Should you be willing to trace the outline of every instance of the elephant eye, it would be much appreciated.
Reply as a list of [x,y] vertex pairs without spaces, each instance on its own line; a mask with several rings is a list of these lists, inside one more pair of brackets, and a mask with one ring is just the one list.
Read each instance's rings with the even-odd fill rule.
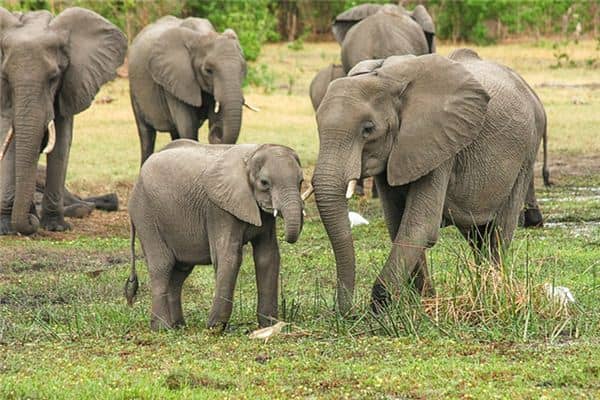
[[362,129],[362,135],[365,139],[366,138],[375,131],[375,125],[372,121],[368,121],[364,123]]
[[212,75],[213,71],[212,68],[208,67],[204,67],[204,70],[207,75]]
[[268,180],[263,178],[260,179],[260,184],[263,189],[268,190],[270,188],[270,184]]

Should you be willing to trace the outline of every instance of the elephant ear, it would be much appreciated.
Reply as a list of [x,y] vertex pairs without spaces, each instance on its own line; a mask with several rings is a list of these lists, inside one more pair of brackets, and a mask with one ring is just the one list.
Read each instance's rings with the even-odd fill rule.
[[198,107],[202,106],[202,88],[197,80],[193,67],[193,63],[191,53],[192,45],[201,40],[204,35],[188,28],[180,27],[176,27],[167,30],[161,34],[152,49],[149,62],[149,68],[153,79],[168,92],[185,103]]
[[373,59],[369,60],[364,60],[355,65],[348,73],[348,77],[370,73],[379,68],[383,65],[385,59]]
[[127,48],[127,40],[124,34],[113,24],[96,13],[83,8],[73,7],[65,10],[50,22],[49,28],[61,33],[66,33],[68,40],[65,48],[69,63],[63,75],[62,86],[58,98],[59,110],[62,116],[74,115],[88,108],[102,85],[116,77],[116,69],[123,64]]
[[394,81],[395,91],[400,99],[400,128],[394,140],[388,161],[387,170],[388,182],[394,186],[400,186],[419,179],[462,150],[478,136],[482,128],[490,96],[478,81],[461,64],[438,55],[433,54],[418,57],[398,58],[377,70],[377,76]]
[[435,27],[432,18],[423,5],[418,4],[410,15],[412,19],[418,23],[422,28],[425,34],[429,49],[430,54],[435,52],[435,44],[434,40],[435,32]]
[[248,172],[246,162],[259,147],[256,145],[234,145],[228,150],[222,153],[216,160],[206,171],[206,182],[205,189],[210,200],[216,205],[239,219],[256,226],[261,226],[262,224],[260,213],[253,191],[248,179]]
[[211,32],[215,32],[215,29],[211,22],[207,19],[194,17],[188,17],[183,20],[180,25],[182,27],[188,28],[200,33],[203,34]]
[[[13,14],[0,6],[0,40],[7,31],[12,28],[21,25],[19,18],[20,17]],[[2,116],[9,117],[11,114],[10,110],[11,108],[10,99],[6,82],[0,78],[0,117]],[[0,67],[1,67],[3,58],[2,49],[0,46]]]
[[20,20],[21,14],[14,14],[10,12],[4,8],[0,7],[0,37],[3,35],[4,31],[13,27],[20,25]]
[[380,11],[383,6],[376,4],[364,4],[354,7],[353,7],[336,16],[332,26],[332,32],[337,42],[341,45],[348,31],[356,24],[362,20]]

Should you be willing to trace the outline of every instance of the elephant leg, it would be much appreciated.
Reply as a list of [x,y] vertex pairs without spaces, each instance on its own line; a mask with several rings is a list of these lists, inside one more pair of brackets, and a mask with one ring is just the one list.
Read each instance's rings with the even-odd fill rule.
[[93,204],[96,209],[107,211],[117,211],[119,207],[119,201],[118,197],[116,193],[110,193],[105,195],[89,197],[82,200],[85,202]]
[[390,240],[393,241],[398,231],[401,222],[406,200],[407,187],[391,187],[387,181],[386,173],[383,173],[374,177],[374,183],[373,187],[377,187],[380,194],[380,199],[389,235],[390,235]]
[[272,228],[267,232],[252,242],[256,276],[256,281],[258,293],[258,298],[257,315],[260,327],[270,326],[276,322],[278,315],[278,282],[280,266],[280,257],[275,228],[275,223]]
[[56,142],[53,151],[47,155],[46,184],[42,203],[41,224],[44,229],[52,231],[61,231],[70,230],[71,226],[64,220],[63,193],[65,181],[72,136],[73,122],[73,117],[64,117],[58,116],[55,118],[56,128]]
[[154,152],[156,136],[156,129],[144,120],[140,111],[136,104],[135,100],[132,97],[132,106],[134,113],[134,115],[140,141],[141,155],[141,161],[140,165],[142,165],[150,155]]
[[415,269],[411,278],[412,283],[417,290],[421,295],[431,297],[435,295],[435,289],[429,271],[425,252],[423,252],[421,258],[418,263],[417,267]]
[[[15,234],[12,224],[11,217],[15,193],[15,141],[13,140],[8,147],[3,159],[0,164],[0,235]],[[0,145],[4,143],[5,137],[8,132],[10,125],[8,120],[0,118]]]
[[176,263],[171,272],[168,291],[168,299],[171,322],[172,327],[177,327],[185,325],[185,321],[183,315],[181,299],[182,289],[184,282],[193,270],[193,266],[181,263]]
[[391,252],[372,289],[372,310],[377,312],[391,301],[391,291],[397,291],[415,276],[421,274],[424,288],[428,272],[418,272],[419,269],[423,269],[427,267],[426,263],[421,262],[424,256],[425,249],[431,247],[436,243],[442,218],[444,202],[450,173],[454,160],[449,160],[428,174],[409,185],[407,193],[405,206],[401,222],[395,237]]
[[533,179],[533,161],[530,165],[524,166],[518,176],[507,201],[497,215],[495,219],[495,229],[492,229],[492,235],[490,239],[490,251],[491,259],[496,265],[500,264],[502,255],[508,248],[512,240],[515,231],[518,224],[518,220],[530,183]]
[[529,183],[525,202],[525,206],[523,218],[523,226],[527,228],[528,227],[543,227],[543,217],[539,208],[535,192],[534,178],[532,178]]
[[223,329],[227,324],[231,315],[233,306],[233,297],[237,277],[242,260],[242,240],[240,231],[226,231],[218,233],[222,236],[216,240],[214,248],[211,244],[211,254],[217,255],[213,259],[213,263],[216,267],[216,284],[213,302],[209,315],[207,326],[210,328],[219,328]]
[[163,239],[154,223],[135,223],[136,220],[144,220],[148,222],[152,222],[151,216],[140,214],[133,206],[130,211],[146,262],[150,279],[151,293],[151,305],[150,326],[152,330],[156,331],[170,328],[172,321],[170,313],[169,301],[169,286],[171,279],[173,269],[176,263],[175,257]]
[[171,95],[167,94],[166,97],[168,106],[175,128],[175,132],[171,132],[172,137],[189,139],[198,141],[198,130],[200,126],[200,121],[199,121],[197,108],[186,104],[177,99]]

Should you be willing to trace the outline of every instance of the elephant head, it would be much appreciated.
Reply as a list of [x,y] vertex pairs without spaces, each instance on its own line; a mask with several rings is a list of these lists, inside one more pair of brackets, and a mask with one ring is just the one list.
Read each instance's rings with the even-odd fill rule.
[[254,145],[237,145],[222,154],[206,173],[208,180],[205,188],[211,201],[239,219],[257,226],[262,226],[260,209],[275,216],[280,213],[285,222],[285,240],[290,243],[296,243],[302,229],[303,221],[303,202],[300,195],[300,187],[303,180],[302,170],[298,156],[293,150],[284,146],[267,144],[258,146]]
[[194,30],[189,17],[181,25],[165,30],[152,50],[149,65],[152,78],[168,92],[180,100],[195,107],[201,107],[206,100],[202,93],[210,94],[214,99],[214,112],[223,123],[222,132],[210,136],[211,143],[234,144],[237,140],[241,125],[243,103],[242,85],[246,74],[247,66],[237,36],[233,30],[229,29],[220,34],[208,29]]
[[324,96],[331,81],[346,75],[342,65],[334,64],[330,64],[329,66],[322,69],[317,73],[311,82],[309,90],[309,93],[314,110],[316,111]]
[[437,55],[397,56],[382,60],[370,60],[359,63],[347,76],[332,82],[317,112],[320,145],[318,158],[312,181],[314,187],[318,209],[335,253],[338,281],[338,301],[341,309],[347,311],[350,307],[354,288],[355,258],[348,214],[347,198],[352,195],[352,183],[358,178],[384,174],[390,186],[406,185],[424,176],[472,142],[481,130],[489,98],[486,92],[479,83],[461,64]]
[[15,195],[12,218],[15,229],[22,234],[30,234],[36,231],[38,222],[28,214],[35,187],[36,169],[42,144],[47,141],[44,153],[51,152],[55,138],[54,119],[60,116],[68,118],[88,108],[102,85],[116,76],[116,68],[123,63],[127,45],[126,38],[116,26],[92,11],[80,8],[69,8],[54,18],[46,11],[34,12],[20,15],[11,13],[0,7],[0,38],[1,42],[0,59],[0,110],[4,119],[10,121],[15,143]]
[[351,8],[336,16],[332,26],[333,35],[341,46],[349,30],[356,24],[374,14],[382,12],[394,15],[405,15],[411,18],[420,25],[423,30],[428,44],[430,53],[435,53],[435,44],[434,40],[435,32],[435,27],[432,18],[423,5],[417,5],[413,11],[409,12],[399,5],[387,4],[383,5],[379,4],[363,4]]

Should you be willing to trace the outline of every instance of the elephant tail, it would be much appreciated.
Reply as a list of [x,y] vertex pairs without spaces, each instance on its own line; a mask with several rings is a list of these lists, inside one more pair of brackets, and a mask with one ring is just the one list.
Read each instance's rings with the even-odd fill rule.
[[553,184],[550,180],[550,174],[548,166],[547,149],[547,144],[548,140],[547,135],[547,120],[544,125],[544,130],[542,139],[543,141],[543,161],[542,174],[543,178],[544,186],[548,187],[552,185]]
[[124,292],[128,305],[132,306],[139,287],[139,283],[135,263],[135,241],[136,231],[135,226],[132,220],[130,218],[130,254],[131,266],[130,275],[125,285]]

